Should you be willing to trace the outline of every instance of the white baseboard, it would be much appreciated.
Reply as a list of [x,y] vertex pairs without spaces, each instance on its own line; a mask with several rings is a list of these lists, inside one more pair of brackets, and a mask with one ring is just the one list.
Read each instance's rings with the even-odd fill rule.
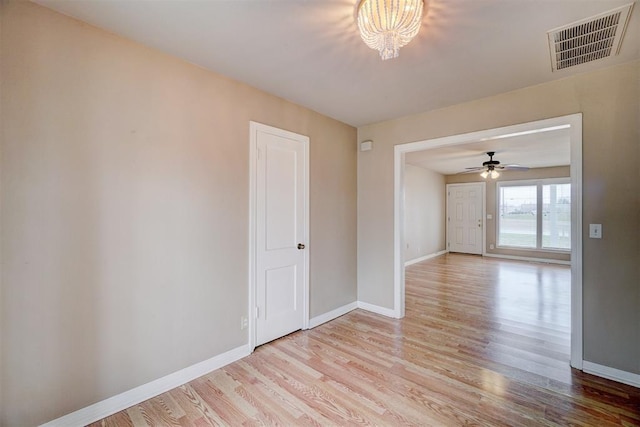
[[640,388],[640,374],[636,374],[628,372],[586,361],[583,361],[583,370],[584,372],[598,376],[612,380],[629,385]]
[[361,309],[389,317],[397,318],[396,312],[392,309],[387,308],[359,301],[358,300],[357,306]]
[[571,265],[571,261],[557,260],[553,259],[539,258],[519,256],[515,256],[498,254],[492,254],[486,253],[482,256],[488,257],[508,259],[515,260],[546,263],[566,265]]
[[447,250],[443,250],[437,252],[411,260],[405,262],[404,265],[406,267],[413,264],[417,263],[436,257],[447,253]]
[[83,426],[94,422],[144,401],[170,390],[249,355],[251,352],[248,344],[236,348],[209,359],[122,393],[76,411],[41,425],[41,427],[75,426]]
[[357,302],[353,302],[343,306],[330,311],[321,315],[315,317],[309,320],[309,329],[314,328],[322,324],[337,318],[359,307]]
[[358,308],[388,317],[397,318],[398,317],[394,310],[387,308],[359,301],[357,301],[343,306],[321,315],[310,319],[309,324],[310,329],[337,318],[357,308]]

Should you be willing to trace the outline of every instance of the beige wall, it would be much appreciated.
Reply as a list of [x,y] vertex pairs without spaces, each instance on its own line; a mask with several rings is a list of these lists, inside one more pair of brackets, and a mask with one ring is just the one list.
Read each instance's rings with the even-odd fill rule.
[[356,300],[356,129],[327,117],[27,2],[2,2],[2,81],[1,246],[2,402],[0,426],[27,426],[44,422],[248,343],[246,331],[240,331],[240,316],[247,315],[248,257],[249,120],[253,120],[310,136],[310,315],[316,316]]
[[491,244],[496,245],[497,203],[497,187],[496,182],[507,181],[527,180],[534,179],[570,177],[570,171],[568,166],[560,167],[536,168],[521,172],[505,171],[501,172],[499,178],[495,179],[483,179],[477,174],[468,174],[446,175],[446,184],[476,182],[486,182],[486,213],[492,215],[492,220],[487,219],[485,230],[486,252],[490,254],[527,257],[566,261],[570,261],[570,253],[565,253],[540,250],[532,251],[520,249],[514,250],[496,247],[493,249],[489,248]]
[[405,244],[404,255],[405,262],[436,253],[445,249],[445,176],[438,173],[406,163],[404,178],[404,211],[405,215],[404,224],[404,240]]
[[[640,241],[638,235],[640,221],[640,61],[597,71],[421,114],[365,126],[358,129],[358,140],[374,140],[374,150],[358,155],[358,294],[361,301],[388,308],[393,305],[393,145],[494,128],[583,112],[583,235],[584,356],[585,360],[633,373],[640,374]],[[588,223],[603,223],[603,240],[588,239]]]

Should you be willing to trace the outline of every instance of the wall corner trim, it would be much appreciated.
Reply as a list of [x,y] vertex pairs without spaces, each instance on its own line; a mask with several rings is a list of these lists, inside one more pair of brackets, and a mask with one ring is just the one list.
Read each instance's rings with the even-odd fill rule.
[[337,318],[357,308],[358,308],[358,301],[353,302],[337,308],[328,312],[312,318],[309,321],[309,329],[314,328],[324,323],[328,322]]
[[357,302],[358,308],[378,314],[388,317],[395,318],[399,318],[398,314],[395,310],[375,305],[360,301]]
[[170,390],[247,356],[251,353],[249,345],[245,344],[221,354],[145,384],[101,401],[41,425],[40,427],[53,427],[86,425],[111,415]]
[[630,372],[624,371],[587,361],[583,361],[583,372],[601,377],[636,387],[640,388],[640,374],[635,374]]
[[446,254],[449,251],[445,250],[442,250],[437,252],[417,258],[407,261],[404,264],[405,267],[433,258]]

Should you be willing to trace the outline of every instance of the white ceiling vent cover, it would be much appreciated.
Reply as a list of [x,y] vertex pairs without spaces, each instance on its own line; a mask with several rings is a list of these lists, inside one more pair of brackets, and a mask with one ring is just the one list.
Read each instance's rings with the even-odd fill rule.
[[633,3],[612,10],[547,32],[548,36],[553,72],[618,54],[623,36],[633,7]]

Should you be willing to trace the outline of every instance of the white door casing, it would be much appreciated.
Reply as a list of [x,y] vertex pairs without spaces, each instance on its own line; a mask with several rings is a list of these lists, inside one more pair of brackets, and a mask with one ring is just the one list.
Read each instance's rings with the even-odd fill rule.
[[447,185],[447,234],[448,250],[454,252],[483,255],[484,229],[484,183],[469,183],[467,184],[451,184]]
[[250,326],[250,343],[252,348],[283,336],[294,331],[306,328],[308,321],[308,137],[257,123],[250,122],[251,135],[252,183],[252,235],[250,243],[253,265],[251,277],[249,313],[254,315]]

